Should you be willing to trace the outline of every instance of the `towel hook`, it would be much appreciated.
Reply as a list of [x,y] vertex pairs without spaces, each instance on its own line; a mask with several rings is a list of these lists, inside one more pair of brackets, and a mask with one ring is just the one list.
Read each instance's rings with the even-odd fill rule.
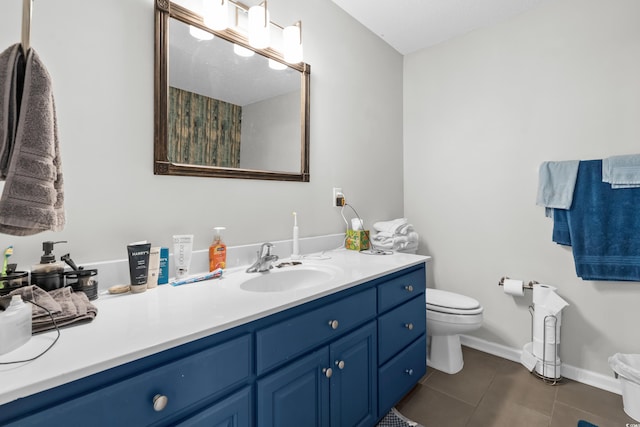
[[32,8],[32,4],[33,0],[23,0],[22,28],[21,44],[23,52],[25,56],[30,48],[30,36],[31,28]]

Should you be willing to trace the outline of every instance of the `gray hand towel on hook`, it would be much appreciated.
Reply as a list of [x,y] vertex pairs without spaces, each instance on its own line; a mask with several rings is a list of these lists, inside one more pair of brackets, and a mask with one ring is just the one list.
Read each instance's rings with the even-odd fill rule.
[[[0,125],[4,130],[4,143],[0,139],[0,155],[9,149],[6,173],[6,180],[0,201],[0,233],[20,236],[32,235],[45,231],[62,231],[65,221],[63,183],[55,107],[50,75],[33,49],[29,49],[27,54],[23,88],[12,148],[6,144],[11,142],[10,117],[11,97],[16,95],[16,81],[21,79],[14,77],[19,54],[12,53],[21,46],[16,44],[0,55],[0,69],[4,70],[2,76],[12,76],[0,83],[4,87],[0,92],[0,106],[3,110],[3,114],[0,118]],[[6,81],[12,81],[8,91]]]
[[18,80],[18,75],[22,70],[19,69],[20,63],[24,61],[20,45],[16,44],[0,54],[0,161],[0,180],[6,179],[9,160],[14,146],[18,112],[18,93],[22,94],[22,81]]

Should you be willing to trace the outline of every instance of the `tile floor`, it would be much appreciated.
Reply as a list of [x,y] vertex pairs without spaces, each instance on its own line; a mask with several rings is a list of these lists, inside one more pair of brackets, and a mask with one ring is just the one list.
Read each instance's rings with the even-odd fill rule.
[[579,420],[585,420],[600,427],[640,427],[639,423],[623,413],[622,396],[570,380],[564,380],[556,386],[548,385],[530,373],[520,364],[463,346],[465,366],[462,371],[452,376],[433,369],[428,369],[428,373],[420,382],[396,407],[405,416],[427,427],[456,427],[460,426],[483,427],[510,427],[514,426],[533,427],[541,426],[552,427],[576,427]]

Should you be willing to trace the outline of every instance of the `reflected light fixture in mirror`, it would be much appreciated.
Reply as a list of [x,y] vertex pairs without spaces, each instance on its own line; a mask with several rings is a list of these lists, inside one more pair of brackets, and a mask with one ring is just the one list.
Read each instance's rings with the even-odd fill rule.
[[287,69],[287,65],[272,59],[269,59],[268,62],[269,68],[273,69],[274,70],[283,70]]
[[212,40],[215,36],[211,33],[191,25],[190,27],[189,25],[189,31],[190,35],[197,39],[205,41],[208,40]]
[[255,52],[251,50],[237,44],[234,44],[233,49],[235,54],[236,54],[242,57],[249,57],[254,56]]

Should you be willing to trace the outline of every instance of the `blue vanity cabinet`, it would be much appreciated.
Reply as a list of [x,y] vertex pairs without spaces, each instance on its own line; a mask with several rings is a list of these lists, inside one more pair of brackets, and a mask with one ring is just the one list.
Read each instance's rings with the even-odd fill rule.
[[[51,425],[68,426],[72,425],[97,427],[161,425],[172,425],[197,413],[211,421],[217,418],[217,423],[212,422],[207,425],[227,425],[241,427],[251,427],[250,387],[246,387],[243,393],[249,400],[227,400],[225,395],[240,387],[248,385],[252,369],[252,338],[249,333],[212,346],[203,350],[180,357],[181,348],[170,350],[96,375],[28,398],[22,403],[19,399],[15,404],[31,410],[29,415],[6,423],[2,417],[11,415],[0,413],[0,425],[18,427]],[[37,408],[52,401],[57,403],[34,412]],[[110,377],[118,378],[124,370],[128,375],[114,382]],[[209,410],[199,414],[204,408]],[[228,423],[229,418],[236,422]]]
[[426,282],[425,264],[420,264],[386,275],[206,337],[118,366],[0,406],[0,426],[115,426],[320,427],[373,427],[420,379],[426,371],[426,319],[424,301]]
[[375,320],[312,353],[295,360],[257,382],[257,425],[261,427],[286,427],[373,426],[377,420],[377,336]]
[[383,416],[426,374],[426,311],[425,300],[426,276],[424,268],[419,268],[398,276],[378,285],[378,310],[379,370],[378,374],[379,388],[378,398],[379,412],[379,417]]

